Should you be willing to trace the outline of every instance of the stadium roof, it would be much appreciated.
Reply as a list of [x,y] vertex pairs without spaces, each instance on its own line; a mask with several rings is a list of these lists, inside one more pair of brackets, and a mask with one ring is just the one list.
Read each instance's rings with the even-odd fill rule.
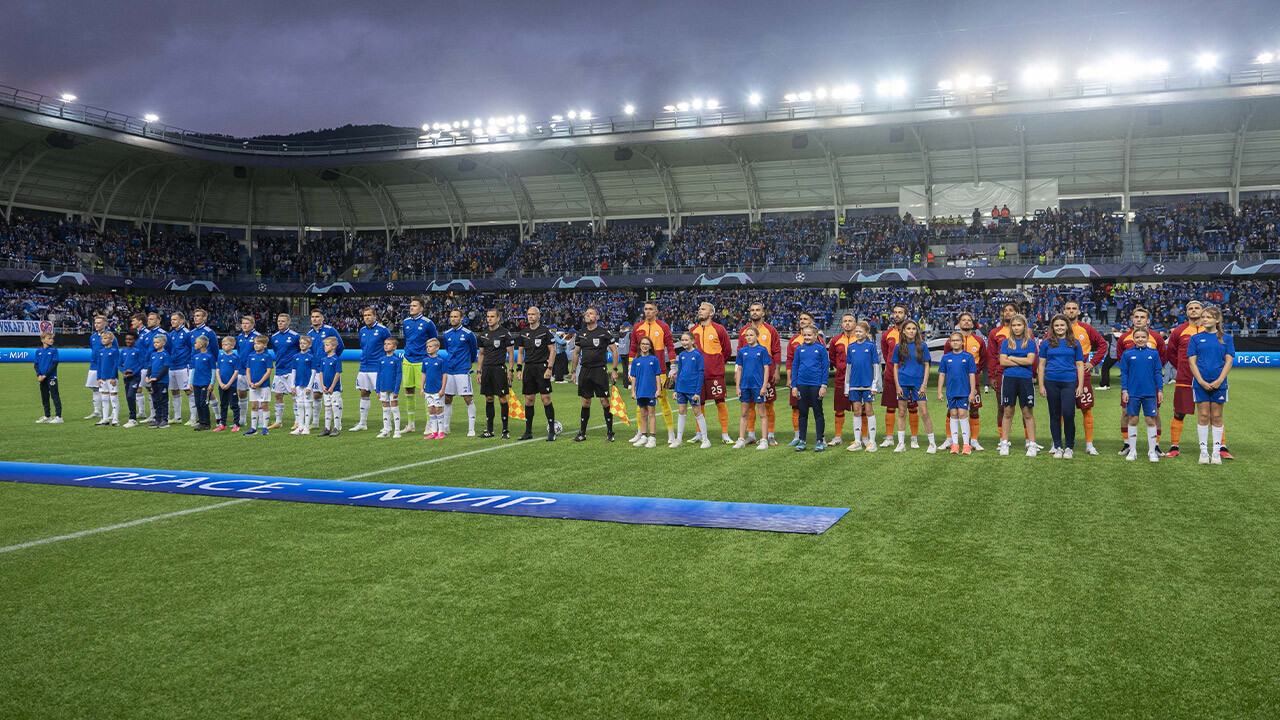
[[1205,85],[1203,79],[1166,79],[1157,86],[1098,90],[1081,85],[1018,96],[1003,90],[960,100],[939,96],[906,102],[904,108],[868,102],[846,107],[722,112],[711,118],[600,119],[560,133],[547,129],[501,142],[442,145],[437,141],[363,142],[356,147],[269,147],[136,122],[131,118],[72,111],[21,95],[0,96],[0,195],[6,215],[14,205],[72,211],[102,222],[109,217],[150,223],[283,230],[315,228],[394,232],[405,228],[599,219],[812,210],[875,205],[897,206],[899,186],[1054,178],[1065,197],[1249,189],[1280,185],[1280,77],[1257,72]]

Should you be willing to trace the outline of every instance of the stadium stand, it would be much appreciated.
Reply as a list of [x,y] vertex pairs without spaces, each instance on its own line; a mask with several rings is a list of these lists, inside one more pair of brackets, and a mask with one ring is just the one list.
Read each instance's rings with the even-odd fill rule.
[[574,271],[606,272],[632,269],[647,265],[662,236],[662,231],[658,226],[644,225],[611,226],[598,233],[588,224],[564,224],[554,223],[540,226],[533,235],[518,245],[507,264],[508,273],[512,275]]
[[738,218],[713,218],[704,220],[689,220],[673,234],[670,245],[660,255],[657,263],[660,267],[694,269],[731,267],[748,269],[753,267],[808,266],[817,260],[823,247],[833,232],[833,222],[828,218],[766,218],[754,223]]
[[910,215],[903,217],[893,214],[847,218],[829,258],[836,266],[883,265],[901,267],[920,264],[927,258],[928,233],[925,227],[915,222]]

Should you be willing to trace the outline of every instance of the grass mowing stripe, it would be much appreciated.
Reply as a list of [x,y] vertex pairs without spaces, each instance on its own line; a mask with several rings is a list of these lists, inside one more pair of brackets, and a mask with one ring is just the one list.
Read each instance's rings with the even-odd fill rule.
[[80,531],[73,533],[36,540],[0,548],[0,553],[25,549],[55,542],[83,537],[94,534],[126,528],[165,519],[181,516],[242,503],[249,502],[251,498],[242,498],[224,502],[162,514],[97,528]]

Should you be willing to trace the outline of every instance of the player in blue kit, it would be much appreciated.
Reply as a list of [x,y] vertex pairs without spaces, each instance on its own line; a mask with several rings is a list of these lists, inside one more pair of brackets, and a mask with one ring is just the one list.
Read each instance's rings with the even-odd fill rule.
[[101,335],[101,347],[99,351],[98,362],[99,391],[102,397],[102,419],[95,425],[106,426],[119,426],[118,413],[119,409],[118,396],[118,375],[120,367],[119,348],[115,346],[114,334],[105,330]]
[[[162,326],[162,318],[158,312],[149,312],[146,317],[146,326],[147,338],[145,343],[139,343],[139,349],[143,356],[143,367],[147,368],[150,364],[150,356],[155,350],[154,339],[156,335],[164,335],[166,339],[166,351],[168,347],[168,339],[167,332]],[[154,399],[149,388],[141,392],[146,402],[151,407],[145,422],[149,424],[155,419]],[[166,405],[169,399],[166,394]]]
[[1015,313],[1008,323],[1008,336],[1002,339],[998,352],[998,362],[1003,371],[1000,375],[1001,440],[998,446],[998,455],[1008,456],[1011,448],[1010,435],[1015,405],[1020,407],[1026,434],[1026,457],[1036,457],[1039,447],[1035,441],[1034,399],[1035,395],[1033,371],[1038,362],[1038,345],[1033,339],[1025,316]]
[[383,342],[391,336],[389,330],[377,320],[375,310],[371,307],[367,307],[362,311],[363,325],[359,331],[359,340],[361,356],[357,374],[357,388],[360,392],[359,421],[349,431],[356,432],[368,429],[367,420],[372,401],[370,396],[376,391],[378,367],[383,355]]
[[437,328],[433,321],[424,316],[425,302],[419,298],[413,298],[409,304],[409,315],[401,321],[401,329],[404,336],[403,377],[403,399],[400,406],[406,409],[407,421],[405,432],[416,430],[415,418],[417,402],[417,390],[421,386],[421,364],[427,355],[426,344],[430,339],[437,338]]
[[632,397],[636,400],[639,412],[638,422],[641,433],[638,439],[631,444],[636,447],[656,448],[656,415],[655,410],[658,388],[657,377],[663,373],[662,362],[653,354],[653,342],[648,336],[641,338],[638,348],[639,355],[630,362],[629,373],[632,380]]
[[447,435],[450,431],[453,397],[458,395],[462,396],[467,406],[468,428],[468,437],[475,437],[475,423],[476,411],[473,401],[473,393],[470,373],[472,365],[478,360],[478,343],[474,333],[462,324],[462,312],[455,308],[449,315],[449,327],[440,338],[442,348],[446,351],[444,396],[443,431]]
[[808,324],[802,331],[803,342],[793,349],[789,381],[791,394],[798,399],[798,438],[790,443],[798,453],[806,450],[807,427],[809,412],[813,412],[816,433],[814,451],[819,452],[825,451],[825,416],[823,406],[830,369],[830,357],[826,348],[817,341],[817,328]]
[[94,331],[90,334],[89,341],[90,350],[89,361],[89,367],[85,385],[92,390],[93,413],[83,419],[97,419],[103,416],[102,401],[98,379],[98,360],[101,347],[101,333],[106,330],[107,322],[105,316],[95,315],[93,321]]
[[[770,349],[759,343],[759,333],[755,326],[748,326],[740,333],[747,345],[739,347],[735,360],[735,385],[738,389],[740,406],[739,437],[732,447],[736,449],[745,448],[748,443],[748,419],[752,412],[756,412],[756,418],[762,431],[767,428],[765,391],[772,386],[772,361]],[[756,450],[766,450],[770,447],[767,433],[763,432],[756,446]]]
[[683,445],[683,436],[688,408],[692,405],[699,435],[694,438],[702,437],[700,448],[707,449],[712,445],[706,437],[706,422],[700,396],[704,379],[705,365],[702,353],[696,346],[692,333],[684,332],[681,336],[681,346],[683,350],[676,359],[669,372],[669,381],[674,380],[675,394],[678,407],[677,429],[675,439],[668,445],[673,448]]
[[854,341],[846,346],[844,383],[846,396],[852,410],[854,438],[846,447],[846,451],[858,451],[863,449],[862,439],[864,410],[866,414],[868,440],[864,450],[876,453],[876,418],[871,405],[881,388],[880,356],[876,343],[871,340],[870,325],[865,321],[857,321],[853,329]]
[[211,430],[209,401],[209,390],[212,384],[216,365],[216,358],[210,350],[209,339],[205,334],[195,336],[193,343],[193,352],[191,358],[191,378],[192,396],[195,401],[196,417],[197,423],[194,429],[198,431],[206,431]]
[[[191,340],[193,349],[196,338],[205,337],[209,351],[214,357],[215,363],[220,345],[216,332],[207,325],[208,317],[208,312],[202,308],[196,308],[192,314],[193,326],[191,330]],[[208,387],[205,402],[210,405],[210,409],[214,419],[220,424],[222,420],[222,414],[219,404],[215,400],[214,386],[212,380]]]
[[320,437],[337,437],[341,432],[343,404],[341,383],[342,365],[340,352],[341,340],[336,337],[327,337],[323,340],[325,355],[321,360],[315,374],[320,377],[321,389],[324,395],[324,430],[320,433]]
[[438,338],[430,338],[426,344],[427,355],[421,364],[421,386],[428,415],[425,424],[423,439],[441,439],[445,438],[443,417],[444,407],[444,389],[445,385],[444,372],[445,357],[439,354],[441,344]]
[[138,391],[144,360],[144,353],[137,347],[138,335],[132,331],[125,334],[124,339],[124,347],[120,348],[121,382],[124,390],[129,416],[128,420],[121,426],[125,428],[133,428],[138,426]]
[[1145,328],[1137,328],[1132,333],[1134,346],[1124,352],[1119,363],[1122,394],[1121,400],[1126,406],[1126,413],[1130,418],[1129,436],[1130,444],[1126,460],[1132,461],[1136,459],[1137,437],[1137,419],[1140,414],[1146,417],[1149,452],[1148,457],[1151,463],[1159,462],[1161,455],[1157,448],[1159,427],[1158,406],[1163,400],[1163,362],[1158,350],[1148,347],[1149,333]]
[[[1222,331],[1222,312],[1217,306],[1206,306],[1203,311],[1200,322],[1203,330],[1192,337],[1187,347],[1187,357],[1195,382],[1193,388],[1196,405],[1200,449],[1199,464],[1222,464],[1223,410],[1228,398],[1228,375],[1233,365],[1235,350],[1233,338]],[[1212,431],[1212,444],[1210,452],[1209,439]]]
[[245,368],[249,389],[249,421],[250,429],[244,432],[246,436],[260,433],[265,437],[269,432],[268,427],[271,371],[273,366],[272,358],[267,352],[269,341],[266,336],[258,335],[254,340],[254,352],[249,355],[245,362]]
[[[59,362],[58,350],[54,345],[55,336],[52,332],[41,333],[40,338],[42,346],[36,352],[34,364],[37,380],[40,385],[44,415],[35,422],[40,423],[52,423],[59,424],[63,422],[61,415],[62,410],[57,380],[57,370]],[[51,401],[53,405],[53,413],[50,407]]]
[[[238,381],[242,374],[240,357],[236,347],[236,339],[228,335],[221,339],[221,351],[218,356],[215,379],[218,387],[221,422],[214,428],[214,432],[228,430],[238,433],[240,421],[240,409],[238,389]],[[232,423],[229,429],[225,424],[229,419]]]
[[310,314],[311,329],[305,334],[311,341],[313,374],[310,388],[311,394],[311,428],[318,428],[322,414],[323,395],[319,370],[320,363],[326,356],[327,352],[325,342],[327,338],[333,338],[337,341],[336,352],[340,358],[344,350],[344,344],[337,330],[325,322],[325,317],[319,309],[313,309]]
[[[190,409],[195,406],[191,395],[190,371],[191,345],[191,333],[187,326],[185,313],[176,311],[171,314],[171,327],[168,332],[169,339],[166,346],[170,355],[171,365],[169,383],[171,398],[170,423],[182,423],[183,395],[186,395]],[[193,412],[186,424],[193,427],[196,423]]]
[[292,369],[294,377],[294,401],[295,423],[290,432],[291,435],[309,435],[313,420],[313,406],[311,394],[314,359],[311,347],[312,341],[309,336],[304,335],[299,337],[298,350],[294,358]]
[[152,338],[153,349],[149,355],[142,382],[150,390],[154,416],[148,426],[155,429],[169,428],[168,415],[168,381],[170,369],[170,361],[166,346],[168,338],[166,333],[153,333]]
[[[267,429],[275,429],[283,427],[284,411],[284,399],[286,395],[293,396],[295,388],[294,361],[299,351],[299,341],[301,336],[291,328],[291,316],[287,313],[279,313],[277,317],[277,331],[269,338],[269,346],[275,357],[275,371],[271,387],[274,398],[274,420]],[[297,429],[299,411],[295,400],[293,407],[294,423],[292,429]]]
[[938,401],[946,403],[949,426],[950,450],[951,454],[971,455],[971,429],[968,419],[968,410],[977,393],[976,379],[978,370],[972,354],[965,350],[965,335],[957,330],[950,335],[949,342],[952,352],[944,354],[938,365],[939,378]]
[[403,359],[396,354],[397,342],[394,338],[387,338],[383,343],[384,355],[379,362],[376,387],[381,404],[383,421],[382,430],[376,437],[385,438],[392,436],[397,439],[401,438],[399,396],[403,378]]
[[[935,454],[937,450],[932,422],[926,405],[929,379],[930,353],[917,323],[907,319],[901,326],[899,338],[893,353],[893,371],[898,394],[898,410],[901,417],[908,417],[908,406],[913,401],[917,402],[919,417],[926,430],[928,441],[927,454]],[[897,434],[897,444],[893,452],[906,452],[905,431],[900,424]]]

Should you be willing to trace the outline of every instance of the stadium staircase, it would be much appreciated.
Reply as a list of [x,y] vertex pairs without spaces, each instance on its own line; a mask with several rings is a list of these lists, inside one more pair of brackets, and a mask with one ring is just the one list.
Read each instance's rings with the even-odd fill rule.
[[838,236],[834,233],[832,233],[822,247],[819,254],[814,263],[815,269],[830,269],[831,262],[830,258],[839,248]]
[[1122,234],[1121,260],[1125,262],[1142,262],[1144,255],[1144,249],[1140,231],[1135,224],[1131,224],[1129,228]]
[[367,280],[372,277],[377,265],[373,263],[356,263],[349,267],[339,276],[339,279],[349,281],[358,281],[362,278]]

